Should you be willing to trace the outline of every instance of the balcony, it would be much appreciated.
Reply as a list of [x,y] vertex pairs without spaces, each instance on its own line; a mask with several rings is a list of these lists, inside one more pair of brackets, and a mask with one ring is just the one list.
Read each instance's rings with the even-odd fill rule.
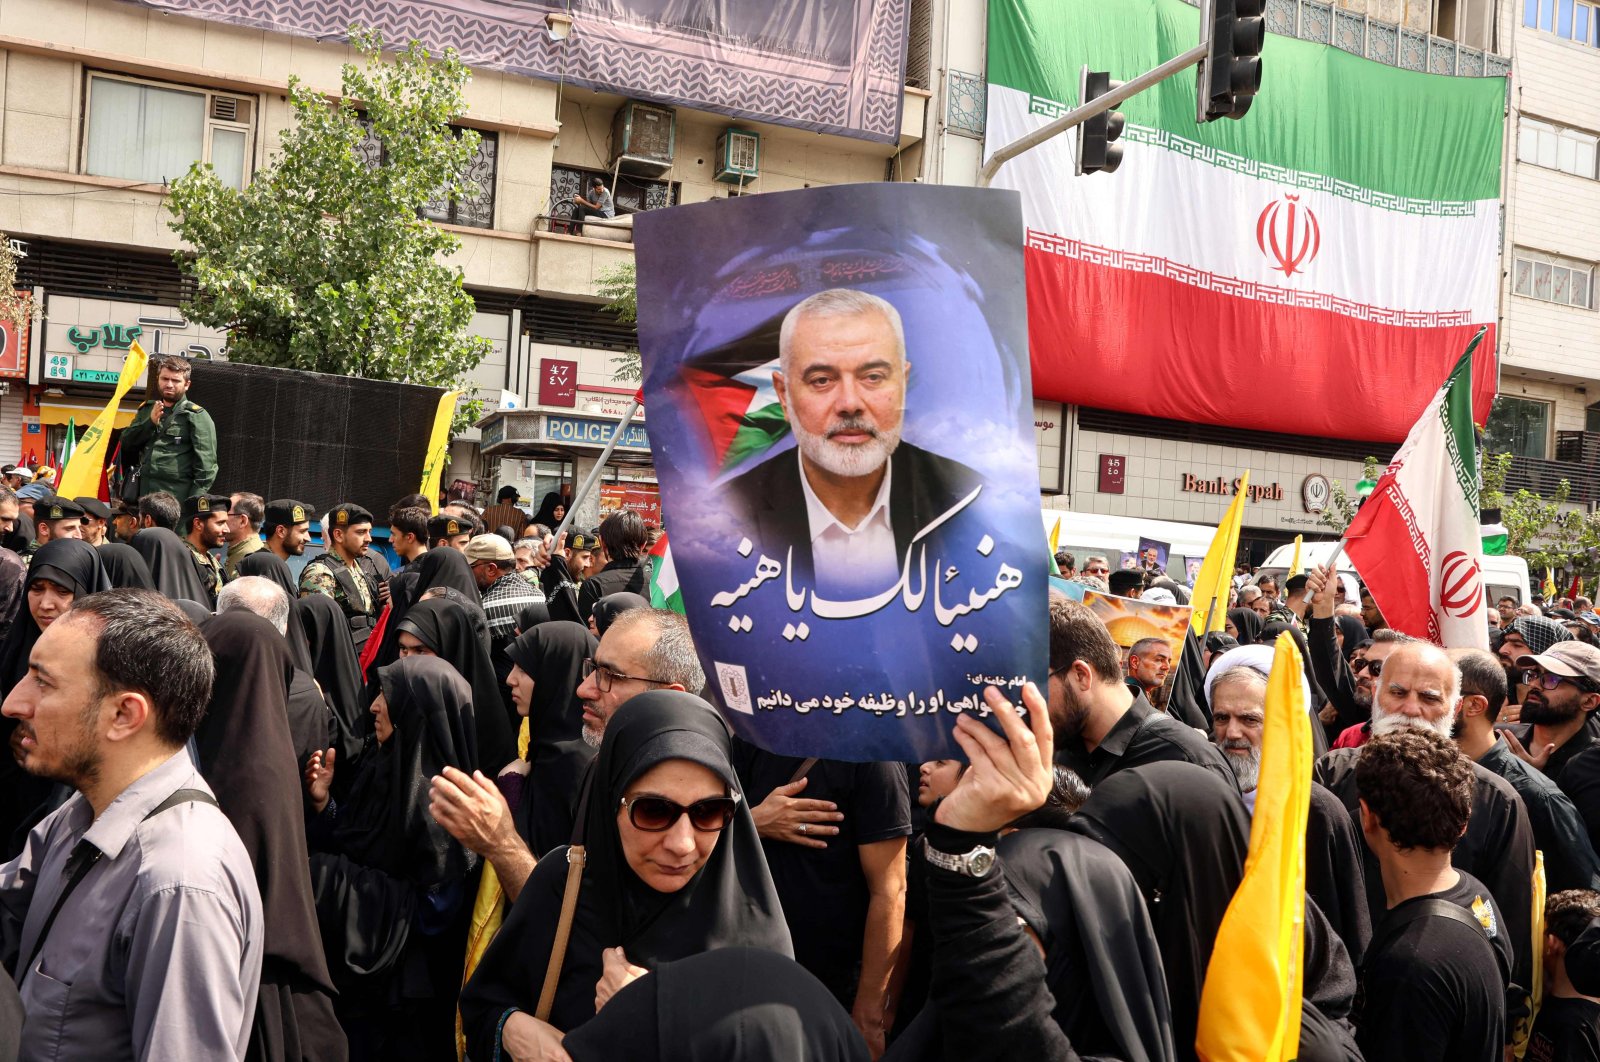
[[1505,489],[1509,494],[1524,488],[1547,498],[1554,494],[1562,479],[1568,480],[1571,490],[1569,502],[1591,508],[1600,500],[1600,433],[1564,431],[1557,433],[1557,459],[1551,460],[1518,456],[1514,458],[1506,478]]

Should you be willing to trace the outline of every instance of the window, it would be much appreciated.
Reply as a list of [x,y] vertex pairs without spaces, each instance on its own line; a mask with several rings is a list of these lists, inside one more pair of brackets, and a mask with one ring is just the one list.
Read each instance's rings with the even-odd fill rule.
[[[489,229],[494,227],[494,200],[497,169],[498,138],[495,132],[477,131],[479,138],[478,147],[469,161],[464,179],[476,187],[476,194],[455,200],[441,196],[423,205],[420,214],[430,220],[463,226]],[[357,154],[368,167],[377,167],[385,161],[382,143],[368,124],[366,136],[356,148]],[[452,131],[459,137],[463,128],[452,126]]]
[[618,215],[672,206],[679,202],[679,183],[618,174],[613,188],[613,175],[609,172],[557,165],[552,167],[551,182],[550,212],[552,217],[567,218],[572,217],[572,196],[582,193],[586,194],[589,179],[599,176],[611,190]]
[[1513,293],[1544,301],[1585,308],[1593,308],[1592,280],[1595,267],[1593,263],[1559,257],[1517,247],[1513,253]]
[[1552,403],[1499,394],[1494,402],[1484,434],[1483,449],[1488,453],[1511,453],[1518,456],[1543,459],[1547,456],[1547,449]]
[[1579,0],[1524,0],[1523,25],[1542,30],[1583,45],[1600,46],[1600,5]]
[[95,74],[90,75],[84,173],[156,184],[169,183],[184,175],[195,162],[210,163],[223,185],[240,190],[249,176],[253,141],[253,117],[256,101],[252,98],[161,85],[115,76]]
[[1594,134],[1559,126],[1546,122],[1523,117],[1519,121],[1518,144],[1518,160],[1543,167],[1554,169],[1591,179],[1597,179],[1597,148],[1600,144],[1600,138]]
[[1585,431],[1592,433],[1600,433],[1600,403],[1586,407],[1585,416]]

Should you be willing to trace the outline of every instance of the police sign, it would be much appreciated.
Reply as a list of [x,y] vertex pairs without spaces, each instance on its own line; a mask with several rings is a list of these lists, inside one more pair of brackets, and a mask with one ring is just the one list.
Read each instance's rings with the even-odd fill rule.
[[[542,436],[546,441],[589,446],[603,447],[609,442],[617,427],[617,422],[575,417],[545,416]],[[645,451],[649,449],[649,441],[644,425],[629,423],[617,443],[618,449]]]

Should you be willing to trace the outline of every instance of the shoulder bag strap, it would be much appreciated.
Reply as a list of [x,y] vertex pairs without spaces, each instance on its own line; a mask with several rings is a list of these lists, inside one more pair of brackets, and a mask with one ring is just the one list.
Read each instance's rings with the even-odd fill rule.
[[584,845],[571,845],[567,852],[568,869],[559,920],[535,1016],[538,1020],[548,1022],[568,945],[586,859]]

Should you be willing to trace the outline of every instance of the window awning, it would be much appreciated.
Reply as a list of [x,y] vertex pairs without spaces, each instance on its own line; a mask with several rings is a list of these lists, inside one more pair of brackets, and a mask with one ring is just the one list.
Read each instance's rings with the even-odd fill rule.
[[[70,420],[81,426],[87,426],[103,409],[105,405],[75,404],[58,402],[40,403],[38,418],[41,424],[53,425],[57,424],[66,425]],[[115,421],[115,428],[124,428],[132,422],[137,410],[137,406],[133,408],[119,409]]]

